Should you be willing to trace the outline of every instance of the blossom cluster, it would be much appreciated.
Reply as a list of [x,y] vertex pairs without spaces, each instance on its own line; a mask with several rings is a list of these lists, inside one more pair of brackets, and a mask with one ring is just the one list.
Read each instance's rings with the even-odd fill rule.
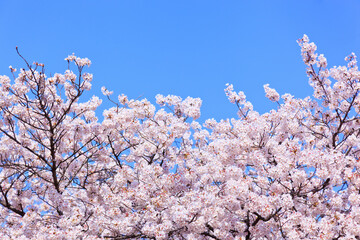
[[103,87],[102,92],[115,106],[103,111],[103,119],[98,119],[96,112],[103,100],[95,96],[84,102],[80,100],[84,92],[91,89],[92,74],[84,72],[84,67],[90,66],[90,60],[70,55],[65,60],[77,67],[77,72],[69,70],[49,77],[35,69],[21,70],[14,80],[0,75],[0,239],[7,239],[237,239],[360,239],[360,233],[360,116],[360,75],[355,54],[346,57],[347,65],[328,69],[325,56],[316,54],[316,46],[306,35],[299,41],[310,84],[314,90],[314,98],[298,99],[288,93],[281,96],[276,90],[264,85],[265,94],[268,99],[278,103],[275,109],[263,114],[255,111],[243,92],[235,92],[233,85],[226,85],[225,93],[231,103],[235,104],[239,112],[238,118],[220,120],[208,119],[202,125],[198,120],[202,101],[198,98],[156,95],[156,107],[146,99],[132,100],[122,93],[115,102],[109,97],[113,92]]

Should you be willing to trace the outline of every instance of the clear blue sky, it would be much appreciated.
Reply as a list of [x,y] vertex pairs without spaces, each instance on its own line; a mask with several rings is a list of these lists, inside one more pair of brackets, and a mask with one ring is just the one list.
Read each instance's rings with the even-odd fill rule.
[[[132,98],[145,97],[154,103],[156,94],[175,94],[184,98],[188,96],[203,98],[202,116],[201,121],[213,117],[218,119],[236,116],[236,107],[228,102],[223,90],[226,83],[233,83],[237,91],[243,90],[258,111],[262,113],[277,106],[265,98],[262,86],[267,82],[281,94],[290,93],[298,97],[304,97],[312,94],[300,55],[300,49],[296,42],[305,32],[318,46],[319,52],[325,54],[330,66],[344,64],[344,57],[353,52],[360,55],[360,0],[327,0],[279,1],[273,0],[255,1],[151,1],[147,0],[141,1],[94,1],[88,0],[34,1],[0,0],[0,75],[9,75],[9,65],[19,68],[24,66],[14,49],[17,45],[21,52],[30,62],[37,61],[46,64],[47,73],[63,72],[66,68],[65,56],[74,52],[77,56],[90,58],[93,64],[88,71],[94,74],[93,88],[89,95],[101,95],[100,87],[104,85],[117,95],[123,93]],[[102,107],[109,107],[110,103],[105,103]]]

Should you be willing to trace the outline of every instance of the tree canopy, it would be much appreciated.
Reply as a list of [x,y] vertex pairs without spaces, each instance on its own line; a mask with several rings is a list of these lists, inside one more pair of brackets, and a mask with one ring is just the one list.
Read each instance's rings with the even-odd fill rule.
[[279,95],[276,90],[264,85],[266,97],[277,104],[277,109],[264,114],[255,111],[243,92],[235,92],[231,84],[226,86],[225,94],[238,110],[238,118],[220,120],[208,119],[202,124],[197,121],[200,116],[201,99],[188,97],[184,99],[177,96],[156,96],[157,107],[145,99],[133,100],[122,94],[113,100],[110,90],[103,88],[102,92],[114,106],[103,112],[103,121],[98,119],[96,110],[103,100],[95,96],[83,103],[79,97],[91,89],[92,74],[83,70],[91,64],[90,60],[70,55],[65,60],[70,64],[65,73],[46,76],[43,63],[30,64],[24,59],[27,68],[19,71],[12,67],[13,81],[7,76],[0,77],[0,239],[247,239],[360,239],[360,174],[359,170],[360,116],[360,74],[354,52],[346,58],[347,65],[328,69],[326,58],[316,53],[316,45],[305,36],[298,41],[311,86],[314,90],[313,97],[298,99],[289,94]]

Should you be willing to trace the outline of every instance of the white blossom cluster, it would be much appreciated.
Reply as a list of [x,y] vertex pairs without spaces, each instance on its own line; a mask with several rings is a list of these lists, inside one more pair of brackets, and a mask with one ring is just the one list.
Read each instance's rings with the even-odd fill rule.
[[275,89],[269,87],[269,84],[265,84],[264,87],[264,88],[266,95],[267,98],[272,101],[275,102],[279,101],[280,97],[280,96]]
[[[83,67],[90,65],[90,60],[71,55],[65,59],[77,66],[77,73],[70,70],[48,77],[34,69],[22,70],[14,80],[0,75],[0,239],[157,239],[216,239],[229,240],[236,239],[360,239],[360,96],[360,78],[355,53],[346,58],[348,65],[328,69],[325,57],[316,53],[316,45],[305,36],[299,41],[310,84],[314,90],[314,98],[298,99],[288,93],[281,96],[268,85],[264,86],[266,97],[278,104],[278,108],[264,114],[255,111],[243,92],[236,93],[232,85],[227,85],[225,92],[229,99],[239,110],[239,118],[219,120],[207,119],[203,125],[196,120],[200,117],[201,99],[189,97],[185,99],[175,96],[156,95],[157,107],[145,99],[134,100],[120,94],[114,107],[103,111],[103,121],[98,119],[96,111],[103,100],[95,96],[85,102],[79,100],[83,93],[91,88],[92,75],[83,71]],[[101,92],[110,99],[112,92],[104,87]]]

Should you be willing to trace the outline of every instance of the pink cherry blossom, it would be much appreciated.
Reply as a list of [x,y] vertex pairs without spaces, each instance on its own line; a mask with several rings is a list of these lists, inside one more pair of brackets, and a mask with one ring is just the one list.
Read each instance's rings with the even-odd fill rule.
[[[46,77],[43,64],[36,63],[35,68],[21,69],[13,81],[8,76],[0,76],[0,238],[7,239],[226,239],[360,239],[360,149],[360,97],[360,74],[354,52],[345,58],[346,65],[328,69],[326,57],[316,53],[317,46],[305,35],[298,41],[310,84],[314,91],[313,97],[299,99],[286,93],[281,96],[276,90],[264,85],[266,98],[277,103],[277,109],[261,114],[255,111],[243,92],[236,92],[231,84],[226,85],[225,93],[231,103],[235,104],[238,112],[237,118],[198,122],[202,100],[198,98],[156,95],[156,106],[146,99],[130,99],[122,93],[115,102],[110,96],[113,92],[103,87],[102,92],[114,106],[102,112],[103,121],[98,118],[101,99],[95,95],[87,101],[82,101],[84,92],[90,90],[93,75],[84,71],[92,62],[88,59],[69,55],[65,60],[77,67],[75,72],[69,70]],[[11,74],[15,74],[15,68],[10,67]]]

